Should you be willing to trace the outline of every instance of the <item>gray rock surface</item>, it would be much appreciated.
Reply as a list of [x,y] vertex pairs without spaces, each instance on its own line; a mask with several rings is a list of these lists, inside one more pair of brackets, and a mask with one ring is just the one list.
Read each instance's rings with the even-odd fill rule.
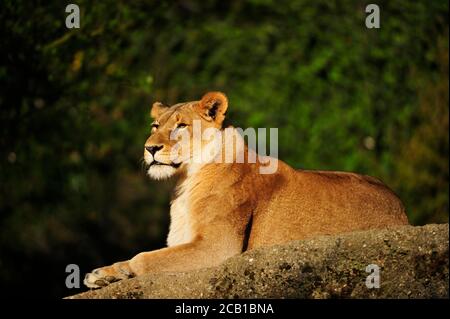
[[[149,274],[114,283],[104,288],[90,291],[69,297],[74,298],[449,298],[449,224],[419,226],[405,226],[381,230],[374,230],[331,236],[318,237],[310,240],[296,241],[281,245],[252,250],[229,259],[219,266],[190,272]],[[370,264],[377,264],[380,270],[380,288],[369,289],[366,285],[366,278],[370,275],[365,269]]]

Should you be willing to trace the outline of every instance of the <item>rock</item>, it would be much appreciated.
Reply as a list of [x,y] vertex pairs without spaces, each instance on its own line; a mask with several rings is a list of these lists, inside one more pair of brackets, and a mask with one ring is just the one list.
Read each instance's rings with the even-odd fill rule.
[[[150,274],[114,283],[100,290],[93,290],[69,297],[69,299],[88,298],[324,298],[449,298],[449,228],[448,224],[417,227],[405,226],[381,230],[372,230],[332,236],[318,237],[310,240],[296,241],[281,245],[252,250],[231,258],[216,267],[181,273],[166,273]],[[379,288],[367,288],[365,279],[371,274],[365,270],[370,263],[379,266]]]

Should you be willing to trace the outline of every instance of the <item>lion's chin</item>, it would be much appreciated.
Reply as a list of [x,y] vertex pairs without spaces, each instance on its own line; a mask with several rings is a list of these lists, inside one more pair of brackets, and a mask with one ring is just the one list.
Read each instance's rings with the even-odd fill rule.
[[148,170],[147,172],[150,177],[154,179],[159,180],[166,179],[171,177],[175,174],[176,170],[176,168],[172,166],[166,165],[151,165]]

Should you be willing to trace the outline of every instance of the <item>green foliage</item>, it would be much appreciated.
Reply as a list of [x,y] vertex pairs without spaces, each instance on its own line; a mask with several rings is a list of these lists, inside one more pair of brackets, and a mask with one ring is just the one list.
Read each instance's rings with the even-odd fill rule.
[[37,268],[45,274],[38,279],[37,290],[55,294],[69,294],[63,288],[65,264],[78,262],[84,272],[93,267],[130,257],[136,252],[159,247],[164,243],[171,183],[155,183],[146,178],[140,162],[150,123],[148,116],[151,103],[156,100],[172,103],[197,99],[208,90],[223,90],[230,98],[229,122],[238,127],[279,127],[279,157],[297,168],[347,170],[377,176],[393,187],[406,204],[411,223],[448,222],[448,3],[444,1],[379,1],[381,12],[381,29],[365,29],[365,1],[274,1],[270,0],[230,1],[76,1],[81,9],[81,29],[65,29],[65,3],[60,1],[3,1],[0,5],[1,58],[0,64],[0,280],[8,287],[21,286],[16,283],[27,280]]

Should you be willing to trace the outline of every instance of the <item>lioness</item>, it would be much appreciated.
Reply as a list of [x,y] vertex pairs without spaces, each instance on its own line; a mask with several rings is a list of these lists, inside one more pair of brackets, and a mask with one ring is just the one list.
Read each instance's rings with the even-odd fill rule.
[[[171,152],[177,142],[169,137],[175,131],[182,131],[193,140],[192,124],[195,120],[200,121],[202,130],[213,128],[221,130],[228,104],[227,96],[219,92],[209,92],[201,100],[168,106],[155,102],[151,110],[151,117],[155,119],[150,136],[145,143],[144,157],[151,177],[158,179],[167,178],[173,175],[179,176],[175,199],[171,203],[171,223],[167,241],[168,247],[154,251],[140,253],[129,260],[100,268],[86,275],[84,282],[88,287],[97,288],[118,280],[152,272],[173,271],[184,271],[217,265],[232,256],[250,249],[321,235],[325,235],[398,225],[408,224],[404,208],[398,197],[382,182],[372,177],[344,172],[296,170],[279,160],[276,172],[272,174],[259,173],[260,162],[228,163],[217,163],[212,156],[204,162],[196,163],[192,161],[193,155],[174,161]],[[210,144],[202,142],[201,149],[207,149]],[[247,149],[245,145],[243,149],[235,151],[234,155]]]

